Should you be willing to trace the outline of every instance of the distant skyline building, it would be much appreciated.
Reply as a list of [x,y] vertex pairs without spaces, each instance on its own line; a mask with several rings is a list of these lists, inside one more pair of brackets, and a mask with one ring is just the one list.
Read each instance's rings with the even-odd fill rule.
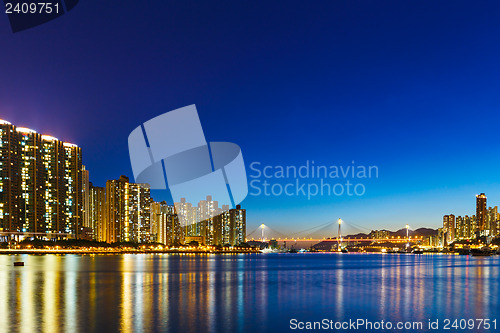
[[490,236],[494,236],[498,235],[498,224],[499,218],[498,207],[496,206],[494,207],[489,207],[487,212],[486,223],[487,235]]
[[181,201],[174,203],[175,212],[178,216],[180,224],[184,229],[184,234],[192,236],[199,236],[200,231],[199,230],[199,224],[197,223],[199,220],[198,208],[191,203],[187,202],[185,198],[181,198]]
[[[206,244],[215,244],[215,238],[216,236],[215,231],[219,231],[217,226],[217,230],[214,225],[214,217],[218,215],[224,211],[218,207],[218,201],[212,200],[212,196],[208,195],[205,200],[199,201],[198,206],[199,235],[205,239]],[[230,206],[226,206],[225,209],[228,210]]]
[[456,239],[462,239],[466,238],[465,233],[466,235],[466,230],[465,219],[461,216],[457,216],[455,220],[456,228],[456,236],[455,234]]
[[455,217],[452,213],[448,215],[444,215],[443,218],[443,233],[444,233],[447,244],[449,244],[455,240],[455,232],[456,228],[455,221]]
[[458,216],[455,218],[453,214],[443,216],[443,225],[442,232],[444,236],[443,241],[449,244],[456,240],[467,239],[475,239],[479,237],[496,237],[500,235],[500,215],[498,211],[498,206],[490,207],[487,208],[487,198],[484,192],[476,196],[476,215],[468,216]]
[[40,134],[31,129],[16,126],[4,120],[0,120],[0,232],[17,232],[30,233],[42,238],[78,238],[82,227],[82,149],[71,143],[61,141],[54,137]]
[[[246,210],[241,208],[241,205],[237,205],[235,209],[229,209],[228,205],[224,205],[219,211],[219,214],[211,218],[212,224],[212,229],[210,229],[211,234],[207,237],[207,244],[214,245],[229,245],[233,246],[238,245],[246,241]],[[204,221],[200,221],[202,224]]]
[[246,242],[246,209],[242,209],[240,205],[236,205],[235,209],[229,209],[230,216],[229,235],[229,244],[234,245],[238,245],[242,243]]
[[370,238],[375,239],[386,239],[390,238],[390,232],[387,230],[372,230],[369,235]]
[[0,119],[0,230],[3,241],[8,240],[11,235],[22,233],[21,239],[27,237],[50,239],[80,238],[111,243],[116,242],[130,242],[145,243],[155,241],[168,245],[182,244],[187,236],[196,237],[209,245],[240,244],[246,240],[246,211],[239,206],[230,210],[228,204],[218,208],[218,203],[210,196],[194,205],[184,199],[170,207],[165,203],[155,203],[151,197],[149,185],[131,183],[128,177],[122,176],[118,179],[108,180],[105,187],[94,186],[90,180],[89,172],[82,163],[82,150],[77,145],[59,140],[52,136],[40,134],[33,130],[17,126]]
[[177,213],[176,215],[174,206],[169,206],[166,202],[162,202],[155,202],[151,203],[151,240],[168,246],[178,245],[184,243],[184,228],[182,228]]
[[151,242],[150,210],[151,204],[153,201],[151,197],[149,184],[128,183],[129,191],[129,205],[128,209],[129,213],[129,232],[131,241],[140,243]]
[[180,221],[184,221],[185,225],[181,224],[183,228],[185,238],[191,240],[195,239],[203,244],[212,245],[237,245],[246,241],[246,210],[241,208],[241,205],[237,205],[235,209],[230,209],[229,205],[218,206],[218,201],[214,201],[212,196],[208,195],[205,200],[198,201],[197,207],[191,203],[187,202],[185,198],[181,198],[181,202],[174,203],[176,213],[179,217]]
[[92,221],[91,223],[91,218],[89,210],[90,210],[90,188],[89,190],[90,183],[90,179],[89,170],[86,170],[85,166],[83,166],[82,173],[82,225],[87,228],[91,227]]

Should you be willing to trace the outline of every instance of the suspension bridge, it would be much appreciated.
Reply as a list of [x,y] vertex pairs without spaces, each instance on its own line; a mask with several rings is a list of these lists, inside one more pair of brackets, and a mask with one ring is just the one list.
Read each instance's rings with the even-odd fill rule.
[[[296,232],[287,235],[272,228],[267,225],[263,224],[247,234],[247,241],[254,241],[267,242],[271,240],[275,240],[279,242],[299,242],[303,243],[334,242],[338,243],[340,248],[342,243],[367,242],[380,242],[403,243],[408,243],[411,241],[417,241],[422,239],[422,236],[416,237],[409,236],[409,226],[406,224],[406,237],[402,236],[383,237],[377,238],[361,235],[364,234],[370,234],[371,230],[353,223],[347,223],[341,219],[325,223],[320,225]],[[342,226],[349,231],[350,236],[343,236]],[[334,228],[338,225],[338,229]]]

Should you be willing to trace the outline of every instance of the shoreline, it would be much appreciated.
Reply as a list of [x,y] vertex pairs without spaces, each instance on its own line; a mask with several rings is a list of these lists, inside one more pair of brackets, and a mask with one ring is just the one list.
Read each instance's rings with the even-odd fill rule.
[[[33,255],[64,255],[68,254],[89,255],[107,255],[130,254],[150,254],[154,255],[163,254],[197,255],[202,254],[267,254],[258,249],[246,250],[191,250],[187,251],[177,250],[133,250],[129,249],[125,250],[95,250],[65,249],[53,250],[49,249],[45,250],[41,249],[0,249],[0,255],[20,255],[24,254]],[[392,255],[399,255],[403,254],[408,255],[460,255],[456,252],[438,252],[430,251],[419,254],[407,253],[387,253],[376,251],[368,251],[364,252],[354,252],[344,253],[341,255],[354,254],[369,254]],[[341,254],[337,252],[321,252],[305,252],[299,254],[318,253]],[[499,254],[493,253],[486,257],[494,257]],[[294,254],[296,253],[280,252],[283,254]],[[486,256],[478,256],[482,258]]]
[[14,249],[16,250],[0,250],[0,255],[13,255],[26,254],[35,255],[58,254],[76,254],[85,255],[108,254],[178,254],[249,254],[262,253],[259,251],[255,251],[251,250],[247,251],[237,250],[238,251],[224,250],[215,250],[211,251],[197,250],[186,251],[174,250],[99,250],[94,251],[90,250],[78,250],[74,249],[56,250],[40,250],[36,249],[26,250]]

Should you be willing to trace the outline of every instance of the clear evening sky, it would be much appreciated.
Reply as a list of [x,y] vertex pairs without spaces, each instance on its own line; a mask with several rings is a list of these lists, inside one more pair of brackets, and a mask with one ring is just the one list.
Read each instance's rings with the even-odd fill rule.
[[486,192],[490,206],[500,204],[500,142],[499,138],[500,82],[500,1],[170,1],[149,1],[83,1],[69,13],[49,23],[20,33],[11,34],[6,15],[0,14],[0,118],[80,145],[93,183],[100,186],[122,174],[132,177],[127,145],[128,134],[141,123],[169,110],[196,103],[207,140],[234,142],[241,146],[249,175],[249,164],[257,160],[264,165],[302,165],[308,160],[323,165],[377,165],[380,177],[365,182],[366,193],[363,197],[327,196],[311,198],[250,196],[241,204],[247,209],[249,232],[263,222],[280,231],[301,230],[342,217],[346,221],[369,228],[400,229],[408,222],[412,227],[439,227],[443,214],[472,215],[475,209],[474,194]]

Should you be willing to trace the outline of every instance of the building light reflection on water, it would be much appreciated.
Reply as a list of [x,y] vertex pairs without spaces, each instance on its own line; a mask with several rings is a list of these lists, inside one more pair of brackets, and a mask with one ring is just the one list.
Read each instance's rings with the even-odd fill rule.
[[44,267],[51,267],[43,272],[43,289],[38,292],[43,292],[44,301],[43,304],[43,329],[46,333],[58,325],[57,318],[54,314],[57,314],[58,304],[56,304],[60,301],[58,288],[55,286],[60,286],[60,277],[58,273],[58,266],[60,262],[56,256],[44,256]]

